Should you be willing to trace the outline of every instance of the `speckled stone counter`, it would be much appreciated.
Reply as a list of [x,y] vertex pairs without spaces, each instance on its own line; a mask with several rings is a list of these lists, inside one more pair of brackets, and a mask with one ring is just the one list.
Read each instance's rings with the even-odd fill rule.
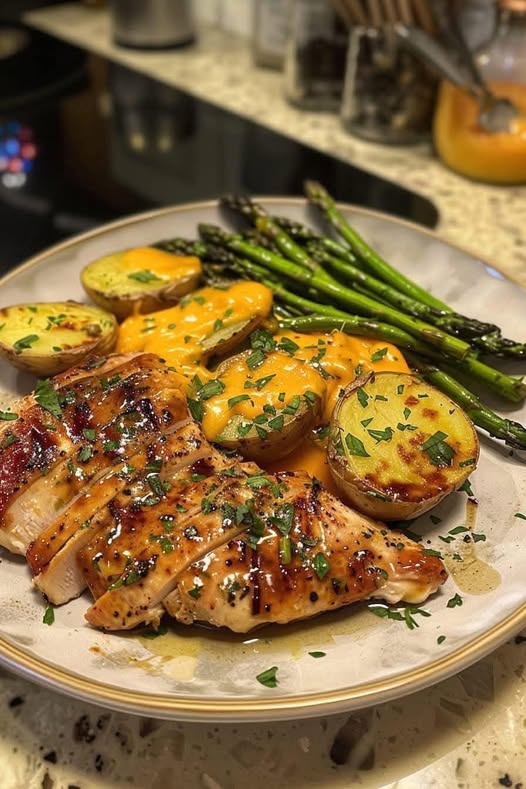
[[105,11],[91,10],[76,4],[66,4],[31,13],[26,20],[45,31],[173,85],[328,153],[353,162],[430,198],[440,210],[439,231],[443,237],[469,249],[488,260],[510,277],[526,286],[526,187],[495,187],[471,182],[448,171],[432,156],[428,147],[388,147],[362,141],[345,133],[336,116],[326,113],[314,113],[297,110],[284,101],[281,75],[273,71],[255,68],[246,42],[216,30],[201,30],[198,46],[190,49],[166,52],[139,52],[116,47],[111,42],[109,18]]
[[[130,786],[157,789],[180,786],[210,789],[237,789],[243,787],[390,787],[398,789],[476,789],[526,786],[526,632],[471,668],[433,688],[351,715],[271,724],[215,725],[161,722],[105,710],[61,696],[8,673],[0,672],[0,785],[2,789],[78,788]],[[526,188],[495,188],[470,183],[443,169],[426,148],[394,149],[365,143],[345,135],[334,116],[299,112],[282,101],[280,75],[254,69],[245,43],[205,30],[196,49],[173,53],[140,53],[116,49],[110,42],[107,14],[67,5],[33,13],[29,21],[45,30],[289,134],[324,151],[335,153],[430,197],[441,210],[440,234],[487,258],[514,279],[526,285]]]

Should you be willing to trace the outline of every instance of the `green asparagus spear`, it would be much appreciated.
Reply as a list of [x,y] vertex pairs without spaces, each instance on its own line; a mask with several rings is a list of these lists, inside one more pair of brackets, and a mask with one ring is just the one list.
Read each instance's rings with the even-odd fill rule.
[[234,251],[261,263],[268,268],[308,287],[312,287],[349,309],[399,327],[441,350],[448,355],[462,360],[471,350],[469,344],[419,320],[404,314],[389,306],[376,301],[362,294],[356,293],[342,285],[321,269],[319,265],[314,263],[311,269],[304,268],[269,251],[246,242],[241,237],[226,233],[215,226],[201,224],[198,230],[204,239],[218,245],[224,244]]
[[309,201],[320,208],[329,222],[349,245],[354,253],[358,255],[376,276],[392,285],[393,287],[411,297],[439,310],[448,310],[448,306],[411,281],[395,269],[371,248],[357,232],[352,229],[332,198],[324,187],[317,182],[308,180],[303,184]]

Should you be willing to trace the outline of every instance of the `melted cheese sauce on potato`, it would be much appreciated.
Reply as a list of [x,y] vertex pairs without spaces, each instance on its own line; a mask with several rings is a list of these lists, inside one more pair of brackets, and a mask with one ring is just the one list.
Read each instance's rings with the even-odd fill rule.
[[139,247],[114,253],[90,264],[89,269],[84,275],[87,284],[91,285],[108,293],[125,294],[131,294],[137,292],[153,291],[172,280],[192,278],[198,276],[201,272],[201,263],[197,257],[187,256],[179,256],[149,247]]
[[242,282],[225,289],[205,287],[183,298],[176,306],[147,315],[137,315],[127,318],[120,327],[118,346],[120,352],[146,351],[158,354],[185,377],[191,378],[196,374],[205,381],[215,376],[202,365],[203,350],[202,343],[222,328],[234,325],[255,315],[266,317],[272,309],[272,292],[260,283]]
[[[241,282],[224,289],[204,288],[186,297],[176,307],[146,315],[137,315],[126,319],[121,326],[118,347],[119,352],[143,351],[157,353],[180,373],[187,391],[193,396],[200,397],[191,381],[197,375],[201,385],[219,378],[221,390],[203,400],[203,428],[208,440],[216,440],[232,417],[241,415],[247,422],[258,420],[265,431],[284,411],[306,396],[319,398],[322,402],[320,425],[328,424],[340,392],[359,375],[372,371],[409,372],[408,367],[400,351],[389,343],[350,336],[338,331],[329,334],[286,332],[274,334],[275,347],[263,355],[252,368],[245,362],[248,352],[231,364],[224,365],[221,374],[211,372],[204,367],[202,343],[216,331],[257,315],[268,317],[272,307],[272,292],[257,282]],[[315,434],[306,436],[303,444],[275,463],[271,457],[261,464],[269,471],[286,470],[306,470],[334,490],[327,463],[325,442],[316,440]]]

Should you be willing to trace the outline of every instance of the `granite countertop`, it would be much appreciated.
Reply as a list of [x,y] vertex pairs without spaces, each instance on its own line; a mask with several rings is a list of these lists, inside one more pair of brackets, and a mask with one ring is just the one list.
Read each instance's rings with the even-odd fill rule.
[[[2,789],[44,789],[132,786],[155,789],[181,785],[211,789],[235,789],[246,786],[300,787],[390,787],[394,789],[522,787],[526,785],[526,681],[526,637],[518,637],[472,667],[430,689],[350,715],[271,724],[195,724],[157,721],[110,711],[72,700],[3,671],[0,675],[0,753],[2,757]],[[344,157],[432,198],[441,212],[440,234],[484,256],[512,277],[526,285],[526,188],[494,188],[470,183],[443,169],[426,148],[397,149],[364,143],[344,134],[334,116],[302,113],[284,104],[279,75],[254,69],[245,43],[214,31],[204,31],[197,48],[177,53],[140,53],[116,49],[110,42],[107,14],[74,5],[62,5],[29,14],[28,21],[49,32],[170,83],[297,138],[320,149]]]
[[109,17],[106,11],[90,9],[78,4],[65,4],[33,12],[25,17],[29,23],[47,32],[214,103],[325,152],[356,163],[360,166],[430,198],[440,210],[440,221],[438,230],[443,237],[483,257],[516,281],[526,286],[526,187],[498,187],[474,183],[449,171],[432,155],[428,146],[410,147],[391,147],[365,142],[349,135],[333,114],[300,111],[284,101],[281,75],[274,71],[255,67],[246,41],[218,30],[204,28],[200,33],[198,44],[192,48],[167,52],[140,52],[115,46],[111,42]]

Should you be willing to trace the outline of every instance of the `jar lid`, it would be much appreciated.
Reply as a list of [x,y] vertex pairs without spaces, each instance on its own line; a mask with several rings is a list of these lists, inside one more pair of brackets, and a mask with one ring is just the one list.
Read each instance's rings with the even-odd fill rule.
[[499,0],[499,5],[501,9],[522,13],[526,13],[526,0]]

